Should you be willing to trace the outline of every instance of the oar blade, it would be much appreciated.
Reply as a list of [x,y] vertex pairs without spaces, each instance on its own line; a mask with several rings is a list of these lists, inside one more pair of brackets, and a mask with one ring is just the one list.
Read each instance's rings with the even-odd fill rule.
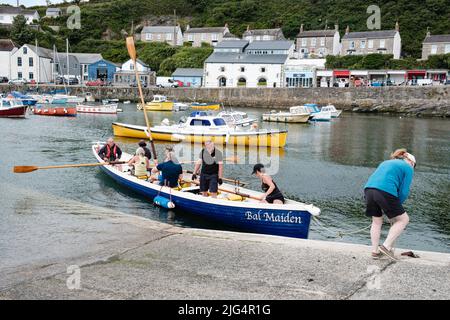
[[34,166],[16,166],[13,168],[13,172],[16,173],[27,173],[32,172],[38,170],[38,167]]
[[131,36],[126,38],[126,44],[129,55],[131,59],[135,61],[137,57],[136,52],[134,41],[134,38]]

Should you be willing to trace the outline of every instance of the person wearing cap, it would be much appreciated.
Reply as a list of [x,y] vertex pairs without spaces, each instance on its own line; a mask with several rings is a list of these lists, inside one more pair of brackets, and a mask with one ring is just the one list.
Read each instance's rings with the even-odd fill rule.
[[[402,205],[408,197],[416,164],[416,159],[412,154],[408,153],[406,149],[398,149],[391,154],[391,159],[381,163],[375,171],[370,177],[364,188],[366,204],[366,215],[372,217],[371,235],[372,249],[372,258],[377,259],[382,253],[393,260],[397,260],[391,251],[396,240],[401,234],[409,222],[409,217]],[[380,238],[383,221],[383,213],[388,217],[391,222],[391,227],[387,237],[383,244],[379,245]]]
[[141,147],[145,152],[145,156],[146,156],[148,160],[151,160],[152,157],[150,149],[147,148],[147,145],[145,141],[144,140],[140,140],[138,144],[140,148]]
[[205,147],[201,151],[198,159],[195,165],[192,177],[192,181],[197,179],[197,175],[201,166],[200,177],[200,191],[203,196],[208,196],[208,190],[212,198],[217,198],[218,186],[223,183],[222,177],[223,173],[223,156],[221,151],[215,148],[214,144],[210,139],[204,142]]
[[266,203],[280,204],[284,204],[285,200],[283,195],[276,184],[269,175],[266,175],[264,165],[259,163],[254,166],[253,169],[252,175],[256,175],[261,181],[262,185],[261,184],[262,189],[265,193],[261,198],[261,202]]

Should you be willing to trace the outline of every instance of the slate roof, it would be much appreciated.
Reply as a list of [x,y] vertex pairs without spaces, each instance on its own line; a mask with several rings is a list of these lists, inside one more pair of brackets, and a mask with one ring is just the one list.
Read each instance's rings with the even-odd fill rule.
[[397,32],[396,30],[382,30],[380,31],[375,31],[355,32],[351,32],[347,34],[344,35],[342,39],[371,39],[393,38]]
[[171,26],[147,26],[143,28],[141,33],[172,33],[174,32],[174,28],[178,28],[179,27]]
[[311,30],[307,31],[304,31],[300,32],[297,36],[298,38],[317,37],[334,37],[334,36],[337,31],[333,30]]
[[225,63],[248,64],[284,64],[289,56],[287,55],[257,55],[241,53],[240,54],[236,53],[213,53],[206,59],[205,63]]
[[450,34],[446,34],[448,35],[431,35],[426,37],[423,43],[430,43],[445,42],[449,42],[450,44]]
[[237,48],[241,49],[245,48],[248,44],[249,42],[246,40],[225,40],[227,41],[222,41],[218,43],[215,47],[216,48]]
[[246,49],[247,50],[287,50],[291,48],[293,46],[294,42],[292,41],[280,40],[266,41],[262,40],[264,41],[254,41],[249,44]]
[[174,76],[195,77],[203,77],[203,69],[201,68],[177,68],[172,74],[173,78]]
[[80,64],[91,64],[103,59],[102,55],[97,53],[71,53],[71,55],[75,56],[78,60]]
[[223,33],[225,29],[225,27],[206,27],[202,28],[189,28],[189,29],[184,32],[186,33]]
[[274,36],[278,36],[280,41],[281,40],[284,39],[284,36],[282,31],[281,28],[278,28],[274,29],[262,29],[246,30],[243,34],[243,36],[262,36],[267,35]]
[[16,14],[29,15],[33,15],[38,12],[36,10],[24,9],[16,7],[7,6],[3,6],[1,7],[0,8],[0,14]]
[[12,51],[16,46],[12,40],[10,39],[0,39],[0,51]]

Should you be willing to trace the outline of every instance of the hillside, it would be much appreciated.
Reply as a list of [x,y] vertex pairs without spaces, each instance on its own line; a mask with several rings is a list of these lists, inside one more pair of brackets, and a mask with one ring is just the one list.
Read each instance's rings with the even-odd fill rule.
[[[397,19],[400,24],[403,47],[403,54],[407,56],[420,57],[421,45],[428,26],[433,34],[450,33],[450,2],[446,0],[419,0],[373,1],[369,3],[364,0],[341,1],[337,0],[213,0],[132,0],[110,1],[91,0],[89,4],[82,4],[82,29],[73,31],[63,30],[73,45],[86,38],[100,39],[103,33],[109,28],[115,38],[120,38],[122,30],[130,31],[133,21],[135,26],[142,25],[143,21],[148,20],[152,23],[169,23],[173,21],[173,13],[176,9],[179,23],[184,26],[188,23],[192,26],[221,26],[228,22],[231,32],[240,36],[249,24],[251,28],[264,28],[281,27],[286,37],[294,39],[299,29],[300,24],[304,24],[306,29],[324,29],[326,24],[331,27],[338,22],[342,35],[348,24],[353,32],[367,30],[366,21],[369,15],[366,11],[369,4],[377,4],[381,9],[381,29],[393,29]],[[59,19],[57,23],[64,25],[65,19]]]

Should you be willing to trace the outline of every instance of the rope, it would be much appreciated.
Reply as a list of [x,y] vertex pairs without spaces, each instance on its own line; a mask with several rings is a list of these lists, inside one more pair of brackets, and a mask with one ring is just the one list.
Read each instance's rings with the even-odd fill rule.
[[346,235],[348,235],[360,233],[370,228],[371,226],[371,224],[363,228],[347,232],[340,231],[336,233],[336,231],[334,231],[324,225],[317,217],[313,217],[313,220],[317,225],[330,233],[335,234],[335,238],[341,238]]

